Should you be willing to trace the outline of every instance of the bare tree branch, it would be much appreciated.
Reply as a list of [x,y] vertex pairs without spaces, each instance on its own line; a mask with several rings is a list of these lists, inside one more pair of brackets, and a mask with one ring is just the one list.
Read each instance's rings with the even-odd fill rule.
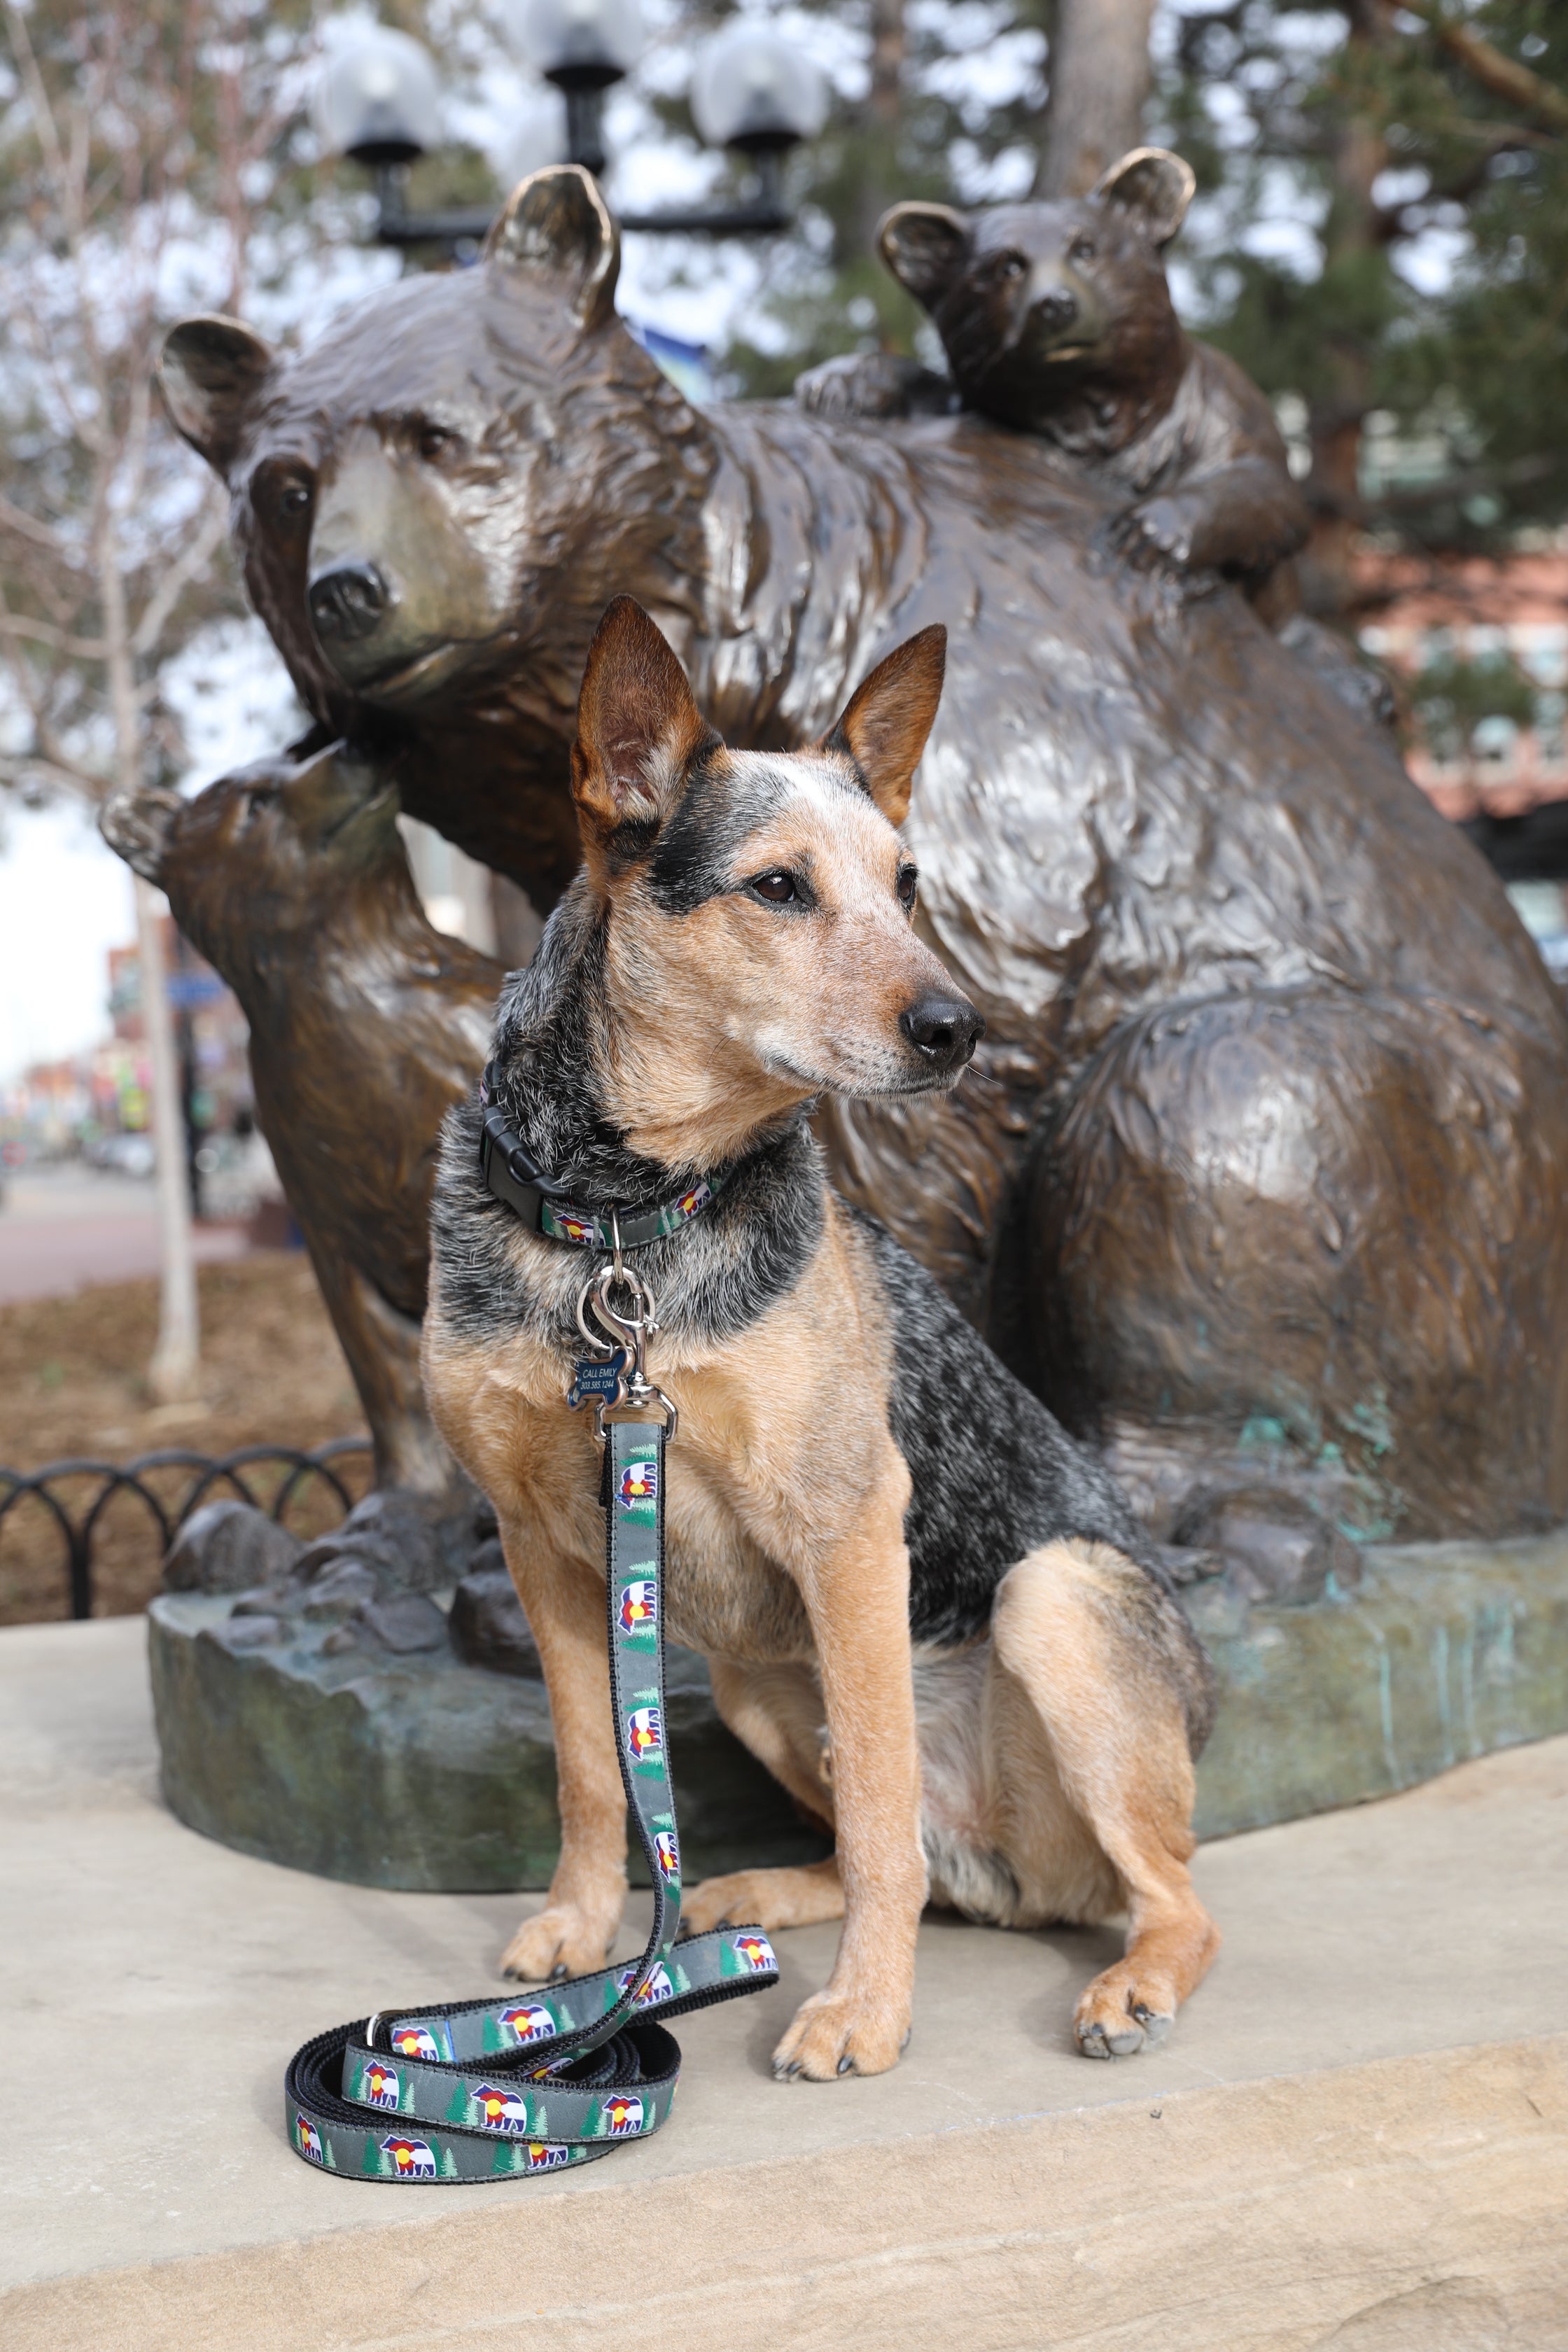
[[1477,83],[1491,94],[1560,131],[1568,130],[1568,97],[1528,67],[1506,56],[1467,24],[1452,16],[1443,0],[1400,0],[1400,5],[1427,26],[1441,46]]
[[153,651],[185,588],[205,573],[225,538],[227,520],[226,504],[216,485],[205,502],[205,512],[191,540],[163,574],[132,635],[132,652],[140,659]]

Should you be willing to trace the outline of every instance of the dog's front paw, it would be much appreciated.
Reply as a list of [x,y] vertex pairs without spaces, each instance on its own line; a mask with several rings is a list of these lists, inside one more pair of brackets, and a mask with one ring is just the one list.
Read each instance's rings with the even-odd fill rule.
[[553,1905],[521,1924],[502,1957],[501,1972],[507,1977],[528,1981],[556,1979],[588,1973],[603,1966],[615,1936],[619,1916],[608,1924],[592,1918],[575,1905]]
[[1173,2024],[1176,2000],[1173,1987],[1163,1980],[1142,1980],[1129,1962],[1123,1961],[1093,1980],[1080,1997],[1075,2015],[1074,2032],[1080,2053],[1089,2058],[1102,2059],[1130,2055],[1164,2041]]
[[773,2055],[774,2078],[827,2081],[847,2074],[876,2074],[894,2067],[910,2036],[910,2021],[908,2002],[877,2000],[828,1988],[805,2000]]

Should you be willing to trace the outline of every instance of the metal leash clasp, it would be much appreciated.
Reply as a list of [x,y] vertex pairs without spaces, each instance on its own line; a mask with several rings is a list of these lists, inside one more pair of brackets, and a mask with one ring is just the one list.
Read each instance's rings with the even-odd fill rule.
[[[647,1379],[645,1360],[647,1339],[658,1334],[657,1302],[649,1286],[637,1270],[625,1264],[616,1209],[610,1209],[612,1259],[584,1285],[577,1305],[577,1327],[593,1352],[602,1359],[620,1350],[626,1360],[613,1394],[595,1396],[596,1438],[604,1442],[605,1412],[624,1407],[644,1412],[658,1405],[668,1417],[667,1441],[673,1441],[679,1425],[679,1412],[671,1400]],[[630,1313],[625,1313],[614,1301],[616,1293],[630,1300]],[[589,1326],[590,1313],[609,1337],[607,1340]]]

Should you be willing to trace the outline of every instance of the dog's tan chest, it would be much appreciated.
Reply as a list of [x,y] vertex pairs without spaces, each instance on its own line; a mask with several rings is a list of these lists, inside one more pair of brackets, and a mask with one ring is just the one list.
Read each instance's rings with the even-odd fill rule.
[[667,1631],[670,1639],[700,1653],[759,1664],[806,1660],[813,1655],[812,1632],[799,1589],[788,1571],[749,1537],[728,1502],[725,1486],[714,1475],[714,1465],[681,1439],[670,1449],[666,1464],[667,1583]]

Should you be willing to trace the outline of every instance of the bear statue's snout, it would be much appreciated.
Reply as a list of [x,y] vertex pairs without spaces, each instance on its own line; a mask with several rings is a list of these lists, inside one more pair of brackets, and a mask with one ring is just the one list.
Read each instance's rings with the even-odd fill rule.
[[391,600],[384,576],[375,565],[361,561],[336,563],[311,581],[308,593],[309,609],[316,630],[322,642],[360,640],[371,635],[378,626]]
[[1057,282],[1034,289],[1030,308],[1033,320],[1051,334],[1056,334],[1074,323],[1078,317],[1079,307],[1076,294],[1066,285]]

